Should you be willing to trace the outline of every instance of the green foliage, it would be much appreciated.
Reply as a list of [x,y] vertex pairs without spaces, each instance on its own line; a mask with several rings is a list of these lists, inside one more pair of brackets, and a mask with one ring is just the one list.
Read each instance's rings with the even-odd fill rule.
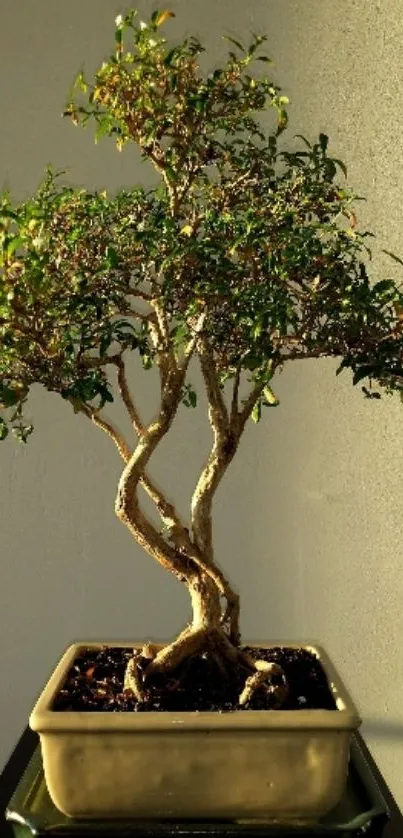
[[252,420],[257,424],[261,420],[262,412],[262,407],[274,407],[279,405],[280,403],[279,399],[276,397],[269,385],[267,385],[264,389],[261,395],[254,405],[251,415]]
[[182,393],[182,402],[186,407],[190,407],[195,408],[197,404],[197,395],[193,388],[191,384],[188,383],[184,385]]
[[148,344],[147,324],[124,317],[130,310],[130,295],[135,274],[141,254],[132,249],[133,228],[147,206],[147,198],[143,190],[137,188],[108,199],[105,193],[95,193],[59,186],[59,174],[50,171],[32,199],[12,208],[7,195],[3,195],[0,205],[0,330],[1,340],[0,363],[0,405],[6,408],[23,403],[32,384],[39,383],[69,399],[94,402],[100,407],[112,398],[105,368],[112,353],[136,349],[146,355]]
[[[354,385],[368,378],[371,388],[362,387],[367,398],[379,398],[372,390],[373,379],[388,393],[403,389],[402,293],[391,279],[382,279],[371,287],[366,266],[369,231],[359,231],[353,205],[359,197],[337,178],[348,174],[342,161],[329,155],[329,138],[321,132],[316,143],[296,134],[301,148],[281,150],[278,141],[287,124],[287,98],[270,78],[260,74],[270,66],[270,58],[262,50],[266,37],[254,36],[249,46],[227,36],[230,49],[224,64],[203,75],[197,61],[204,48],[195,36],[169,44],[160,31],[174,13],[156,10],[148,22],[138,21],[136,10],[116,18],[113,50],[89,80],[82,69],[75,81],[64,113],[76,124],[95,124],[95,139],[112,136],[119,150],[134,142],[160,175],[160,185],[151,192],[137,185],[114,196],[61,185],[61,174],[50,170],[32,198],[15,206],[7,193],[0,196],[0,438],[5,438],[10,426],[24,440],[33,428],[23,422],[22,409],[32,384],[39,383],[70,401],[77,412],[85,405],[100,407],[114,399],[106,368],[116,354],[138,350],[145,370],[160,363],[160,351],[155,343],[148,302],[157,302],[168,324],[171,348],[179,357],[201,312],[204,316],[203,333],[212,351],[222,384],[241,369],[253,380],[267,385],[251,416],[258,422],[263,407],[279,404],[269,388],[269,362],[279,365],[296,358],[332,356],[342,358],[338,372],[350,367]],[[194,408],[197,395],[188,383],[183,390],[183,404]],[[259,117],[274,117],[267,129]]]

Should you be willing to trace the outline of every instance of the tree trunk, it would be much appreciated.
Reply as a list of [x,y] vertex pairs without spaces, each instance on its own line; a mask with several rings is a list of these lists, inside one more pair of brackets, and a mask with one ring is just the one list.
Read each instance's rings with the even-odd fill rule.
[[192,629],[196,631],[202,630],[209,633],[220,629],[221,617],[221,598],[216,585],[206,574],[200,573],[195,579],[188,583],[188,587],[191,599],[193,612]]
[[[165,568],[171,571],[189,590],[193,612],[191,621],[173,642],[160,649],[152,644],[146,644],[142,652],[150,661],[144,673],[136,660],[136,655],[129,661],[125,676],[125,688],[131,689],[139,702],[147,700],[147,684],[155,674],[162,675],[174,670],[185,660],[205,652],[211,654],[224,678],[240,666],[250,678],[240,698],[244,704],[262,684],[267,676],[267,667],[257,673],[254,662],[240,649],[239,620],[239,599],[214,561],[211,512],[213,495],[236,451],[242,429],[238,421],[230,421],[223,399],[212,358],[208,353],[202,356],[202,368],[209,399],[209,416],[214,432],[214,445],[207,463],[201,474],[193,497],[191,524],[192,534],[180,521],[174,509],[153,486],[146,475],[149,460],[158,444],[170,428],[180,401],[186,366],[178,370],[168,357],[162,369],[162,395],[161,408],[157,419],[146,428],[142,428],[138,444],[134,452],[122,448],[121,453],[126,464],[119,483],[115,506],[116,515],[127,527],[139,544]],[[167,539],[141,510],[137,494],[138,486],[141,481],[152,498],[157,498],[159,510],[171,525]],[[223,608],[222,598],[226,600],[227,607]]]

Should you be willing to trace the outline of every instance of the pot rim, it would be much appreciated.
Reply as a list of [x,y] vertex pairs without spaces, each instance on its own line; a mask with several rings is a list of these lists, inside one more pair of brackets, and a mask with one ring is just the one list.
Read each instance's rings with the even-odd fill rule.
[[[234,711],[223,713],[216,711],[185,711],[179,712],[159,711],[149,711],[145,713],[76,711],[55,711],[51,709],[54,699],[77,655],[84,649],[100,649],[105,646],[114,647],[142,648],[144,641],[113,641],[100,642],[92,641],[79,641],[70,645],[62,656],[36,702],[29,718],[29,727],[38,733],[53,732],[93,732],[97,731],[150,733],[163,731],[232,730],[286,730],[296,729],[331,730],[356,730],[363,722],[346,687],[322,645],[312,641],[290,642],[285,641],[245,642],[241,645],[265,648],[277,647],[302,648],[314,654],[324,669],[337,709],[260,710]],[[163,647],[167,643],[160,642],[154,644]]]

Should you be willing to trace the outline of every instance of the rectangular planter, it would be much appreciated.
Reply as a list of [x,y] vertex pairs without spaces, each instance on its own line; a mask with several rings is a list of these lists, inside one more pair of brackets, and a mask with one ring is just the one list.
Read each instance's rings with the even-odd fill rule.
[[29,718],[30,727],[39,733],[46,782],[53,804],[67,816],[87,819],[136,817],[142,819],[249,819],[312,822],[331,810],[342,797],[347,777],[351,734],[362,724],[357,710],[333,665],[322,647],[316,644],[276,642],[254,644],[261,647],[282,646],[307,649],[318,658],[324,670],[337,706],[336,710],[257,711],[169,713],[165,712],[119,713],[51,711],[53,701],[77,655],[85,648],[96,649],[106,646],[141,648],[142,643],[107,641],[102,643],[82,642],[73,644],[65,652],[40,696]]

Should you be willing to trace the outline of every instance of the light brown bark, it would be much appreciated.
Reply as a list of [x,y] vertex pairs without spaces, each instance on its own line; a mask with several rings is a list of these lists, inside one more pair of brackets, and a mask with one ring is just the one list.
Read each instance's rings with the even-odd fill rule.
[[172,571],[181,581],[189,577],[190,572],[189,563],[175,548],[170,546],[141,510],[137,494],[138,486],[147,467],[148,462],[160,441],[170,428],[179,404],[182,385],[185,373],[181,370],[171,370],[164,383],[160,413],[156,420],[145,429],[135,450],[128,461],[119,482],[115,508],[115,512],[143,548],[153,556],[164,567]]
[[[134,657],[128,664],[124,687],[132,689],[139,702],[147,699],[146,683],[155,672],[167,672],[176,668],[181,662],[203,650],[209,649],[224,675],[229,667],[242,666],[249,676],[248,696],[263,680],[249,675],[256,672],[253,662],[239,649],[239,598],[220,569],[215,565],[212,536],[212,503],[216,490],[236,452],[246,421],[262,389],[257,384],[240,411],[237,406],[239,377],[236,378],[230,416],[225,403],[213,355],[197,334],[185,352],[184,363],[180,366],[171,349],[164,349],[164,340],[168,339],[163,313],[157,312],[158,318],[154,335],[155,347],[158,353],[161,388],[161,406],[156,420],[146,427],[142,423],[129,390],[122,357],[112,360],[117,365],[119,390],[139,441],[133,451],[117,429],[96,410],[84,406],[82,411],[113,439],[125,464],[118,488],[115,506],[116,513],[140,545],[166,569],[170,570],[188,589],[192,606],[192,619],[175,640],[159,651],[155,648],[151,656],[149,645],[143,655],[153,658],[147,668],[145,682]],[[187,367],[193,350],[197,345],[209,404],[209,417],[214,439],[210,455],[197,483],[191,505],[191,533],[181,520],[175,508],[147,474],[148,463],[160,441],[170,429],[180,403]],[[168,533],[165,537],[141,510],[138,495],[140,484],[155,504]],[[227,605],[223,609],[223,597]]]

